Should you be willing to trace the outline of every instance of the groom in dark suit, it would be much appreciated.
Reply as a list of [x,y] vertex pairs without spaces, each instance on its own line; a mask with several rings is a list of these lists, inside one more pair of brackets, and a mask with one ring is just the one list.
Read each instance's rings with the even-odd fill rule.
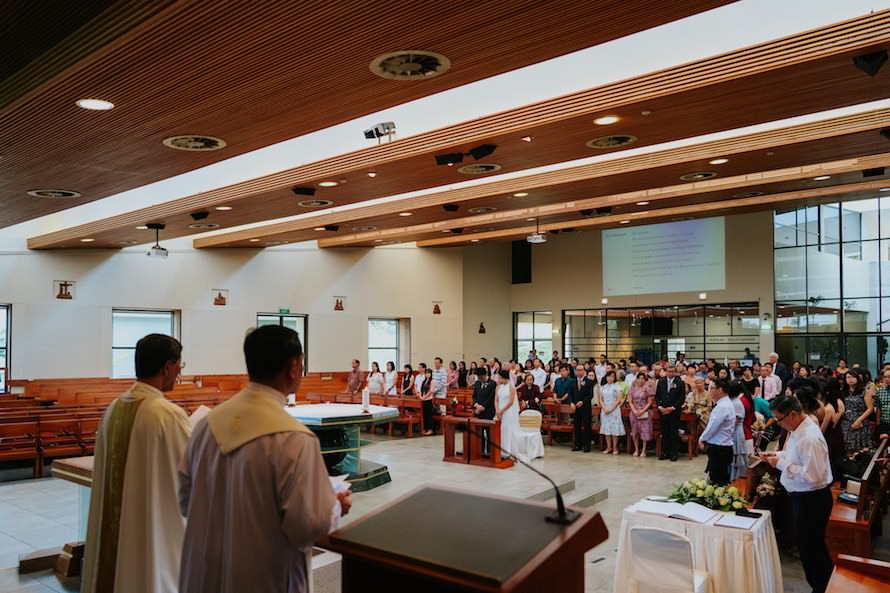
[[655,402],[660,415],[660,427],[662,442],[662,449],[659,459],[663,460],[669,458],[673,461],[677,461],[679,450],[679,432],[681,409],[685,401],[685,383],[676,374],[676,367],[672,365],[667,367],[666,376],[659,379],[657,383],[655,395]]
[[591,452],[592,426],[592,404],[595,381],[587,378],[583,365],[579,365],[576,369],[576,377],[572,382],[569,399],[574,409],[573,419],[574,429],[574,447],[571,451],[579,451],[583,448],[584,452]]
[[[489,379],[487,367],[483,365],[477,369],[478,380],[473,387],[473,413],[479,418],[489,420],[493,420],[495,416],[495,411],[494,400],[496,387],[495,382]],[[482,428],[483,452],[483,456],[489,456],[489,437],[487,428]]]

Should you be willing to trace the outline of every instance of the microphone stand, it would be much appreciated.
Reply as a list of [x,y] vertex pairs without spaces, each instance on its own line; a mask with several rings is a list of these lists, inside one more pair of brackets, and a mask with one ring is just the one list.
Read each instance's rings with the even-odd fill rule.
[[[579,512],[566,508],[560,491],[555,482],[549,477],[529,464],[523,461],[513,454],[494,442],[489,437],[488,442],[489,447],[494,447],[504,454],[510,457],[515,461],[547,480],[553,486],[557,505],[557,509],[545,518],[547,522],[565,525],[571,524],[581,516]],[[482,435],[473,430],[469,430],[472,434],[481,440],[485,439]]]

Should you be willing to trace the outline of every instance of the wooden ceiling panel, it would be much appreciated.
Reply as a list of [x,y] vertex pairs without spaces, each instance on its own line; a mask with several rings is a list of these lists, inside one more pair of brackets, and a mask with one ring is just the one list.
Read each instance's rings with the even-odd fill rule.
[[[637,147],[888,96],[889,72],[870,78],[852,66],[851,56],[890,45],[890,10],[823,29],[568,96],[337,157],[261,178],[38,237],[32,243],[35,248],[59,248],[85,237],[94,237],[97,245],[113,246],[118,241],[141,240],[132,227],[157,219],[168,223],[168,236],[182,236],[202,231],[189,228],[189,212],[223,204],[235,207],[228,217],[216,219],[224,228],[303,213],[289,190],[294,185],[316,187],[319,181],[344,179],[348,182],[333,188],[318,188],[317,198],[334,200],[337,206],[465,180],[454,168],[435,166],[434,154],[462,151],[489,141],[499,147],[489,159],[512,171],[595,155],[584,143],[599,134],[628,133],[638,136]],[[600,127],[592,124],[594,114],[618,114],[624,119],[617,125]],[[520,140],[524,135],[533,135],[533,143]],[[374,170],[378,175],[371,180],[365,174]]]
[[[572,2],[568,0],[551,1],[544,11],[536,0],[482,3],[460,0],[446,4],[391,0],[300,3],[241,0],[117,1],[97,19],[113,12],[119,22],[137,11],[143,19],[109,37],[107,27],[83,27],[63,42],[92,50],[87,56],[68,51],[79,60],[58,72],[60,53],[33,45],[34,53],[44,52],[26,67],[52,76],[36,85],[18,85],[21,94],[0,103],[0,154],[4,155],[0,183],[0,224],[4,226],[117,193],[427,95],[568,53],[727,4],[729,0],[695,0],[655,5],[645,0]],[[367,67],[378,54],[402,50],[427,49],[442,53],[452,60],[452,69],[441,76],[409,83],[378,78]],[[161,139],[178,134],[204,134],[224,138],[229,146],[213,153],[183,153],[162,147]],[[34,188],[64,188],[82,192],[82,199],[34,201],[24,194]],[[78,110],[73,101],[87,97],[106,98],[117,105],[113,111],[97,113]],[[6,26],[39,36],[27,10]]]

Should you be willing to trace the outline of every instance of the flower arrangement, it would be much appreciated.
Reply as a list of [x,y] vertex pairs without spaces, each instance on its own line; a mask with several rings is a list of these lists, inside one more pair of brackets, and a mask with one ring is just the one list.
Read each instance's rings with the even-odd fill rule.
[[762,499],[770,497],[775,495],[778,487],[778,483],[775,478],[768,473],[764,473],[760,481],[756,487],[756,495]]
[[457,406],[458,402],[458,400],[456,397],[452,397],[450,401],[450,405],[453,406]]
[[669,498],[680,503],[695,502],[715,510],[730,511],[748,507],[749,503],[744,498],[735,486],[717,486],[704,479],[687,480],[681,485],[676,487]]

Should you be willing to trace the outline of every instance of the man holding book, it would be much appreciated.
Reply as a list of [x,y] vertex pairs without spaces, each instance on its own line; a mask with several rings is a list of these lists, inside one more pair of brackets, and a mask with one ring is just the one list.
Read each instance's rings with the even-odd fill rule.
[[728,395],[731,389],[742,390],[741,384],[735,383],[731,384],[723,379],[717,379],[712,383],[711,396],[715,405],[711,410],[707,425],[699,438],[699,449],[707,447],[708,463],[706,470],[712,483],[719,486],[730,484],[730,469],[733,459],[733,449],[732,445],[736,419],[734,406]]

